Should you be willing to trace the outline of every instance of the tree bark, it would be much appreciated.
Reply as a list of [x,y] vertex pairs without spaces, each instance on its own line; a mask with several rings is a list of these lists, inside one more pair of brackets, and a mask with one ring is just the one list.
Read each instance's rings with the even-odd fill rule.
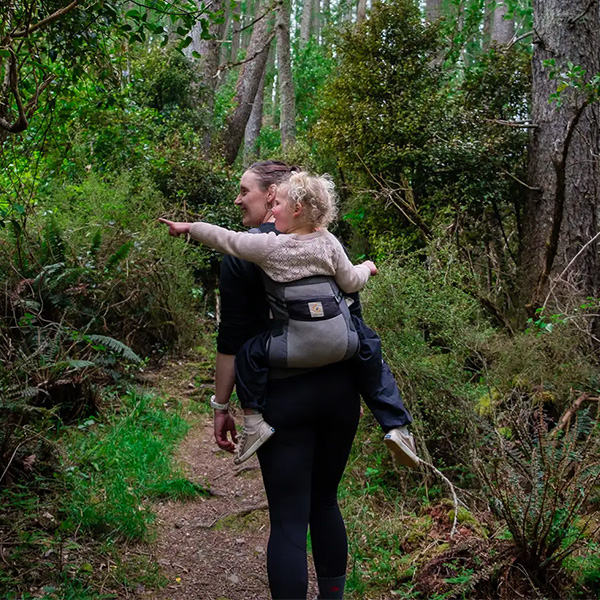
[[496,3],[495,0],[485,0],[484,9],[482,39],[482,47],[484,51],[489,50],[492,36],[493,22],[495,11],[495,7]]
[[435,21],[440,18],[441,14],[441,10],[442,0],[426,0],[425,7],[425,12],[427,21],[431,22]]
[[501,4],[497,1],[493,16],[493,20],[491,36],[492,43],[501,46],[505,46],[510,43],[514,35],[514,30],[515,26],[514,19],[509,19],[505,18],[508,13],[508,7],[503,3]]
[[312,15],[313,4],[313,0],[304,0],[303,4],[300,27],[300,43],[302,47],[307,43],[310,38],[310,34]]
[[295,100],[295,95],[292,76],[290,42],[290,20],[288,4],[283,0],[279,6],[277,13],[276,27],[280,102],[281,119],[280,124],[281,140],[283,151],[287,150],[295,141],[295,121],[296,117]]
[[[242,66],[236,87],[236,92],[233,102],[234,108],[226,120],[223,138],[223,147],[225,160],[228,165],[232,165],[235,161],[244,136],[245,130],[267,60],[270,45],[272,40],[271,23],[269,19],[265,17],[257,21],[254,25],[246,56],[247,61]],[[259,10],[266,10],[266,6],[260,4]]]
[[322,18],[321,11],[321,5],[320,0],[314,0],[313,3],[312,18],[311,31],[311,35],[320,43],[321,23]]
[[585,77],[590,78],[600,71],[600,35],[598,29],[600,13],[597,0],[533,0],[533,10],[535,35],[533,60],[532,121],[537,127],[532,130],[529,148],[529,185],[533,188],[524,211],[524,223],[520,265],[521,288],[524,302],[531,314],[548,299],[551,307],[564,307],[570,298],[598,296],[598,245],[590,242],[597,232],[600,185],[600,172],[598,158],[600,154],[598,104],[589,104],[586,95],[569,88],[561,93],[561,106],[548,100],[557,89],[557,80],[549,78],[549,69],[543,66],[543,60],[555,60],[557,71],[566,68],[567,60],[585,69]]
[[259,86],[245,130],[244,143],[244,166],[245,168],[258,159],[260,154],[260,150],[257,146],[257,141],[262,127],[263,119],[264,96],[265,86],[266,67],[262,74]]
[[240,3],[236,3],[233,13],[234,17],[233,16],[231,51],[231,56],[230,60],[236,63],[238,54],[240,42],[240,22],[239,18],[241,9],[240,8]]
[[357,15],[356,20],[357,24],[358,24],[365,20],[366,16],[366,8],[367,4],[366,0],[358,0],[357,7]]

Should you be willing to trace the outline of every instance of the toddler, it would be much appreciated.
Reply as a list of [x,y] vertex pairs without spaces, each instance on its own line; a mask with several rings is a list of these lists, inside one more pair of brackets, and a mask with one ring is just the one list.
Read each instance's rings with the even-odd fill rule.
[[355,266],[349,261],[341,244],[326,228],[336,217],[334,185],[328,178],[312,176],[305,172],[297,172],[279,186],[272,209],[277,233],[235,232],[206,223],[175,223],[161,219],[175,236],[187,232],[193,239],[219,251],[257,264],[265,274],[263,278],[271,312],[272,326],[270,330],[247,341],[235,359],[237,394],[244,412],[244,428],[234,461],[238,465],[249,457],[275,433],[262,416],[265,403],[268,378],[279,368],[314,368],[342,360],[356,360],[359,389],[368,407],[378,406],[380,413],[389,407],[402,414],[403,425],[387,431],[384,440],[398,464],[415,467],[418,463],[414,441],[406,426],[412,421],[403,405],[393,377],[382,359],[379,338],[361,319],[351,316],[341,291],[347,293],[358,292],[377,271],[373,262],[367,261]]

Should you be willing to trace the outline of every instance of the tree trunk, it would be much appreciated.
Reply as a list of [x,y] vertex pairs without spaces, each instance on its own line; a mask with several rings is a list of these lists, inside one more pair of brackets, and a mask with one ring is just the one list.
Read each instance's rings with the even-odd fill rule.
[[260,150],[257,146],[257,142],[261,129],[263,121],[263,113],[266,69],[265,67],[262,74],[259,86],[245,130],[244,143],[244,167],[247,167],[258,159],[260,154]]
[[296,117],[295,102],[295,96],[292,76],[290,42],[290,33],[289,29],[290,23],[289,10],[286,0],[283,0],[279,6],[277,13],[276,27],[279,83],[281,120],[280,124],[281,140],[283,151],[287,150],[295,141],[295,121]]
[[501,46],[505,46],[509,44],[513,38],[515,26],[514,19],[509,19],[505,18],[508,13],[508,9],[505,3],[497,3],[493,15],[493,21],[491,37],[492,43]]
[[365,20],[366,16],[366,8],[367,4],[366,0],[358,0],[357,7],[357,15],[356,20],[357,24],[358,24]]
[[442,0],[426,0],[425,6],[425,10],[426,16],[427,21],[431,22],[435,21],[440,18],[441,14],[441,10]]
[[[270,19],[266,17],[257,21],[254,25],[247,51],[246,58],[247,62],[243,64],[236,87],[236,92],[233,102],[234,108],[226,120],[223,141],[224,156],[227,164],[232,165],[236,160],[260,82],[265,67],[272,38]],[[266,10],[261,4],[258,10]]]
[[482,47],[484,51],[489,50],[492,36],[493,23],[495,12],[495,8],[496,4],[495,0],[485,0],[484,9],[482,39]]
[[313,3],[312,18],[311,31],[311,35],[320,43],[321,22],[322,18],[320,0],[314,0]]
[[591,241],[597,232],[600,180],[598,157],[600,153],[598,104],[588,104],[587,97],[571,88],[561,92],[562,106],[549,102],[549,96],[557,91],[557,79],[549,79],[549,70],[542,65],[544,60],[555,59],[557,71],[566,68],[567,60],[582,67],[587,79],[600,72],[599,4],[588,0],[533,0],[534,35],[532,121],[537,127],[532,132],[529,149],[529,184],[532,188],[524,213],[524,228],[521,249],[520,276],[523,299],[531,314],[548,299],[553,308],[564,307],[569,298],[597,296],[598,272],[597,244]]
[[312,14],[313,0],[303,0],[303,4],[300,27],[300,43],[303,47],[308,41],[310,37],[310,33]]
[[233,12],[232,39],[231,43],[231,47],[230,60],[235,63],[237,60],[240,42],[240,19],[239,21],[240,13],[240,3],[236,3]]

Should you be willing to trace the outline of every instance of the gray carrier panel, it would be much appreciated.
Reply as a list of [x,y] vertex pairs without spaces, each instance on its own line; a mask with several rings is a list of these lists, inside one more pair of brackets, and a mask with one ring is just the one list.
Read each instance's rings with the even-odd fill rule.
[[351,319],[348,307],[338,287],[333,278],[322,276],[311,277],[288,283],[277,283],[264,275],[265,288],[273,320],[273,325],[269,350],[269,363],[271,367],[290,368],[309,368],[318,367],[352,358],[358,351],[359,341]]

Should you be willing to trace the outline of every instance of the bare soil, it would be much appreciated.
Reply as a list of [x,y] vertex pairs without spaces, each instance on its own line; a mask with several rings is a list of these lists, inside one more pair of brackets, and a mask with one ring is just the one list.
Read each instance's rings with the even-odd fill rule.
[[[269,598],[266,558],[269,529],[268,509],[259,466],[256,455],[237,468],[233,462],[233,456],[218,449],[214,441],[211,414],[187,410],[191,428],[179,449],[178,458],[190,480],[209,488],[213,495],[183,502],[171,500],[157,503],[154,508],[157,518],[157,538],[149,550],[169,583],[164,588],[156,590],[140,589],[138,597],[160,600],[256,600]],[[197,373],[186,377],[189,366],[175,363],[157,373],[150,374],[146,380],[162,392],[182,400],[188,408],[195,402],[203,402],[210,393],[211,382],[198,385]],[[310,598],[316,596],[314,580],[311,576]],[[241,423],[241,416],[236,416],[236,422]]]

